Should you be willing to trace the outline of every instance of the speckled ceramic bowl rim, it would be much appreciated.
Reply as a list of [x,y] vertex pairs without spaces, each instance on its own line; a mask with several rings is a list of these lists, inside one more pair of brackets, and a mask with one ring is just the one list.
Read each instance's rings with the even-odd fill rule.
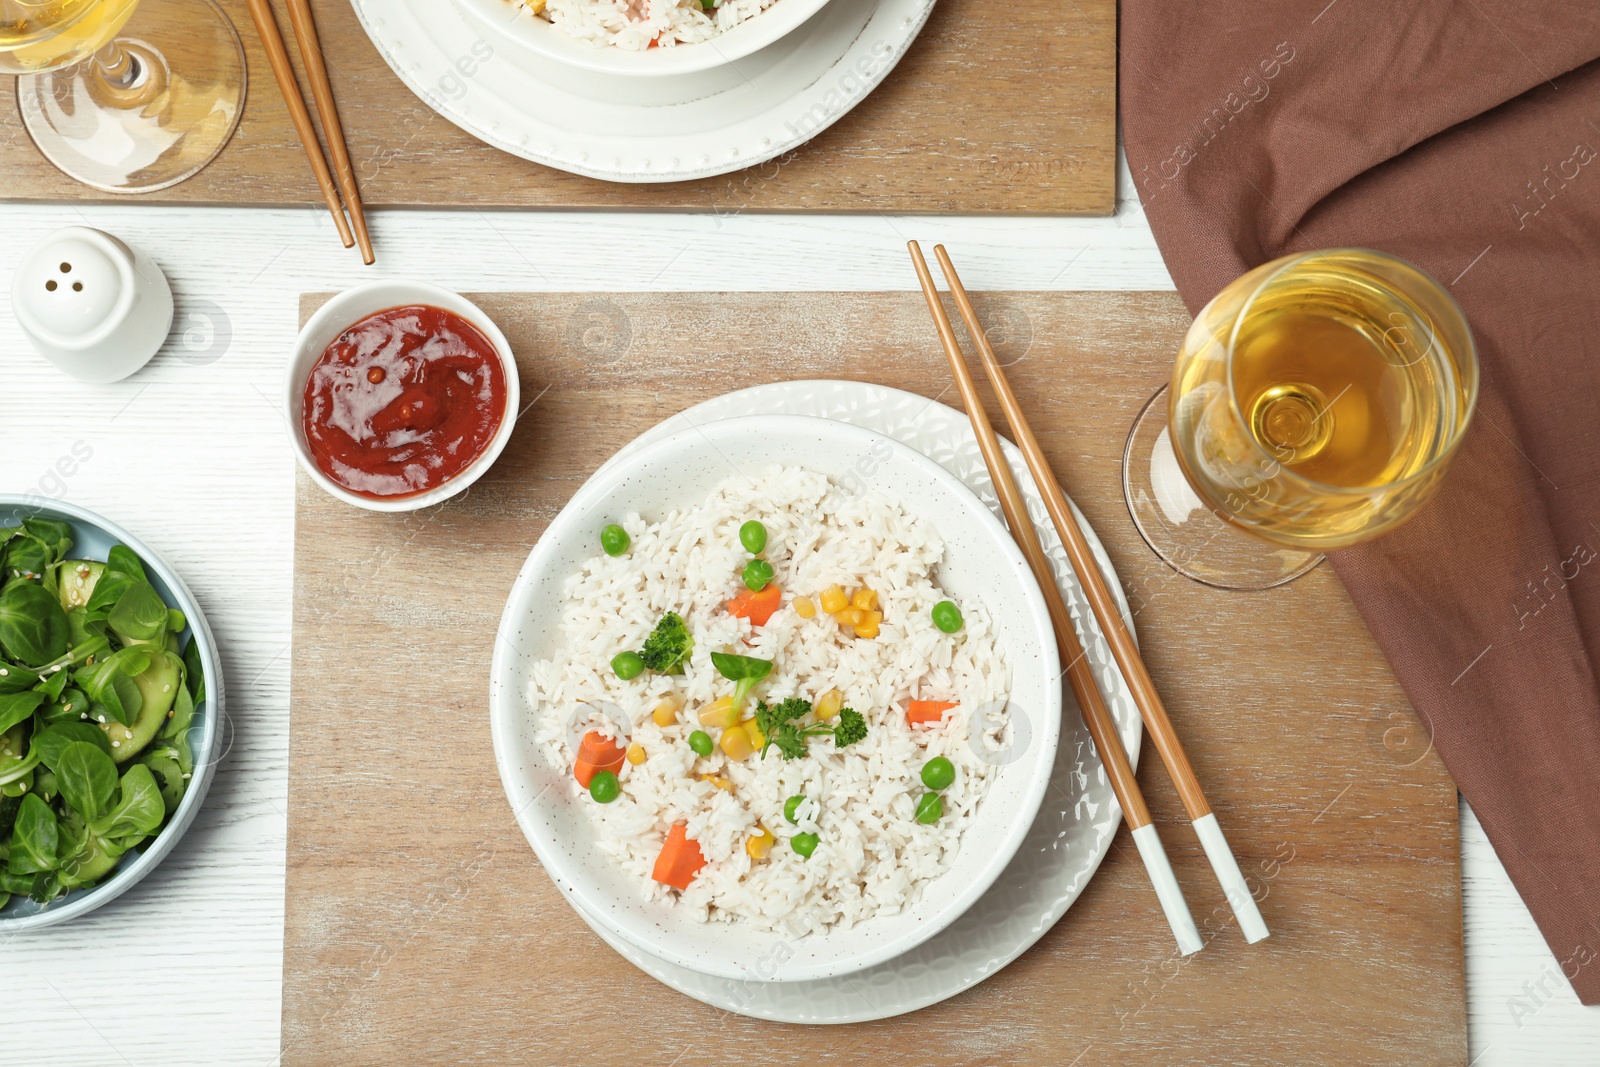
[[[551,877],[593,918],[615,935],[666,960],[702,973],[734,979],[750,977],[750,971],[738,960],[690,955],[677,951],[645,920],[616,907],[616,899],[603,889],[590,885],[532,814],[541,794],[526,799],[528,773],[520,764],[516,717],[527,717],[526,679],[516,674],[523,660],[514,638],[535,585],[554,563],[566,527],[593,525],[593,512],[618,488],[632,480],[649,477],[649,468],[686,443],[734,449],[740,436],[770,438],[787,430],[801,435],[819,433],[834,443],[861,450],[882,445],[955,497],[971,503],[965,515],[1016,578],[1026,603],[1016,605],[1028,633],[1037,635],[1040,663],[1024,668],[1016,649],[1009,649],[1015,694],[1017,671],[1038,669],[1051,680],[1039,687],[1047,704],[1034,719],[1038,729],[1028,747],[1030,776],[1019,791],[1020,798],[991,852],[975,864],[958,865],[940,876],[963,878],[961,888],[940,907],[917,914],[926,897],[906,913],[916,918],[900,933],[860,952],[841,951],[809,963],[797,956],[784,962],[782,975],[766,980],[803,981],[847,975],[891,959],[939,933],[981,898],[1009,863],[1035,820],[1050,779],[1060,732],[1061,702],[1058,658],[1044,598],[1009,533],[969,487],[933,459],[885,435],[847,423],[803,415],[738,417],[676,433],[602,469],[576,493],[529,555],[510,594],[497,636],[491,669],[491,728],[499,773],[519,824]],[[968,828],[968,834],[998,830],[979,813],[979,822]]]
[[22,517],[59,518],[77,525],[91,526],[133,550],[145,564],[159,590],[185,614],[203,665],[206,699],[195,712],[202,729],[200,744],[193,746],[194,768],[188,787],[174,816],[160,834],[138,853],[124,855],[111,876],[92,887],[70,892],[29,914],[9,917],[0,910],[0,935],[42,928],[80,917],[116,899],[145,877],[170,853],[196,817],[215,774],[223,732],[220,727],[224,714],[224,685],[217,648],[200,606],[180,577],[157,553],[118,525],[86,509],[66,502],[31,496],[0,494],[0,521],[9,526]]
[[[435,505],[467,489],[493,466],[513,433],[520,404],[520,382],[513,351],[502,331],[486,313],[458,293],[428,283],[404,280],[381,280],[357,286],[334,295],[305,322],[290,353],[283,388],[285,427],[298,462],[317,485],[341,501],[366,510],[402,513]],[[483,452],[461,472],[427,492],[392,498],[372,498],[353,493],[333,481],[317,465],[308,448],[302,421],[305,385],[314,365],[334,339],[360,320],[378,312],[413,304],[424,304],[448,310],[470,321],[491,342],[501,363],[506,383],[505,410],[497,432]]]

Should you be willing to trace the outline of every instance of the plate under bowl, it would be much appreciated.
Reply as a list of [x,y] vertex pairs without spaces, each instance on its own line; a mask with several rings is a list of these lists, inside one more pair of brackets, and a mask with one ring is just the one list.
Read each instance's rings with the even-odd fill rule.
[[[524,564],[508,601],[495,645],[491,682],[491,728],[501,777],[519,824],[553,880],[609,932],[666,960],[708,975],[740,980],[803,981],[849,974],[893,958],[937,934],[978,899],[1007,865],[1035,819],[1050,777],[1060,731],[1059,662],[1042,594],[1006,530],[972,491],[932,459],[882,435],[851,425],[801,415],[730,419],[670,436],[609,465],[586,484],[551,524]],[[793,941],[775,953],[777,935],[745,923],[701,923],[666,902],[644,900],[643,887],[592,847],[594,829],[568,769],[550,765],[536,741],[528,690],[531,663],[556,655],[562,585],[596,549],[595,532],[614,516],[635,510],[649,520],[704,499],[716,484],[736,471],[754,474],[773,464],[806,467],[842,482],[856,478],[916,515],[935,516],[947,549],[936,580],[959,601],[981,601],[991,616],[1012,671],[1011,709],[1025,712],[1029,728],[994,777],[976,824],[968,828],[953,867],[926,885],[919,900],[901,913]]]

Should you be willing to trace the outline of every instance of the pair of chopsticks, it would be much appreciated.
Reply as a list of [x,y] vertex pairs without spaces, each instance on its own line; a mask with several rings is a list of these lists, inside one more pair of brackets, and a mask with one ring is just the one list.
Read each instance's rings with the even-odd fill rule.
[[[1147,730],[1172,780],[1248,943],[1266,938],[1269,932],[1110,591],[1061,488],[1053,474],[1000,365],[945,249],[940,244],[934,250],[957,306],[1068,556],[1143,718]],[[1098,688],[1025,505],[976,390],[976,386],[919,245],[909,241],[913,262],[1009,527],[1043,591],[1068,679],[1167,919],[1184,956],[1204,946],[1171,867],[1102,694]]]
[[[363,263],[370,265],[375,259],[359,194],[308,0],[288,0],[289,17],[312,89],[312,94],[338,177],[337,190],[294,75],[287,50],[268,0],[248,0],[251,14],[276,79],[312,169],[343,244],[347,249],[359,241]],[[349,223],[344,213],[349,208]]]

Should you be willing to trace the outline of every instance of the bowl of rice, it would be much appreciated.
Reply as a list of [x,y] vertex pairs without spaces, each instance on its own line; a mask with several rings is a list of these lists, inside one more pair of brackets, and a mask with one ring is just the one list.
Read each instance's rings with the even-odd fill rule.
[[463,8],[479,24],[545,58],[573,67],[598,73],[646,77],[691,74],[730,64],[772,45],[809,20],[828,0],[717,0],[708,8],[702,0],[459,0]]
[[845,975],[893,958],[946,928],[988,889],[1017,851],[1043,800],[1058,743],[1062,700],[1059,661],[1042,595],[1004,526],[966,486],[932,459],[871,430],[806,415],[734,418],[680,432],[612,462],[580,489],[535,545],[512,590],[497,635],[491,678],[491,724],[498,769],[518,823],[553,881],[578,909],[622,940],[680,966],[734,981],[801,981]]

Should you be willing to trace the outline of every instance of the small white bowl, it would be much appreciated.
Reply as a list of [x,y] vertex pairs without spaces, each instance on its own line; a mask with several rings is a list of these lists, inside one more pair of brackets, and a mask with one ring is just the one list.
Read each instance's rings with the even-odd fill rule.
[[[1061,731],[1062,693],[1060,662],[1043,595],[1006,528],[973,492],[935,460],[874,431],[832,420],[794,415],[736,417],[684,430],[618,457],[584,485],[541,535],[513,585],[494,644],[490,688],[490,720],[496,762],[516,819],[548,874],[588,918],[631,945],[676,965],[730,981],[807,981],[847,975],[897,957],[946,928],[986,892],[1012,859],[1033,825],[1050,779]],[[946,550],[936,580],[957,602],[981,602],[989,613],[1011,669],[1010,707],[1019,728],[949,869],[932,880],[903,912],[791,940],[747,923],[697,922],[686,908],[644,899],[640,881],[595,847],[595,828],[566,766],[553,765],[538,740],[529,691],[532,664],[560,653],[561,593],[569,578],[597,551],[596,532],[611,517],[637,510],[648,522],[699,502],[734,469],[756,472],[776,463],[825,473],[842,486],[867,486],[916,515],[934,518]]]
[[[340,500],[366,510],[398,513],[435,505],[469,487],[493,465],[511,436],[520,404],[519,375],[510,344],[498,327],[480,308],[454,292],[427,283],[407,281],[377,281],[346,290],[334,296],[307,321],[297,338],[289,360],[284,389],[287,427],[298,462],[316,484]],[[379,499],[354,493],[334,482],[318,466],[308,447],[303,424],[304,388],[311,372],[329,344],[357,322],[380,311],[411,305],[427,305],[451,311],[475,325],[491,343],[502,364],[506,385],[506,405],[499,428],[485,450],[467,468],[435,488],[419,493]]]
[[724,33],[703,42],[632,51],[610,46],[600,46],[569,36],[544,19],[516,9],[521,0],[458,0],[459,5],[480,29],[513,42],[543,57],[572,67],[598,73],[637,77],[654,77],[690,74],[728,65],[768,47],[808,21],[829,0],[781,0]]

